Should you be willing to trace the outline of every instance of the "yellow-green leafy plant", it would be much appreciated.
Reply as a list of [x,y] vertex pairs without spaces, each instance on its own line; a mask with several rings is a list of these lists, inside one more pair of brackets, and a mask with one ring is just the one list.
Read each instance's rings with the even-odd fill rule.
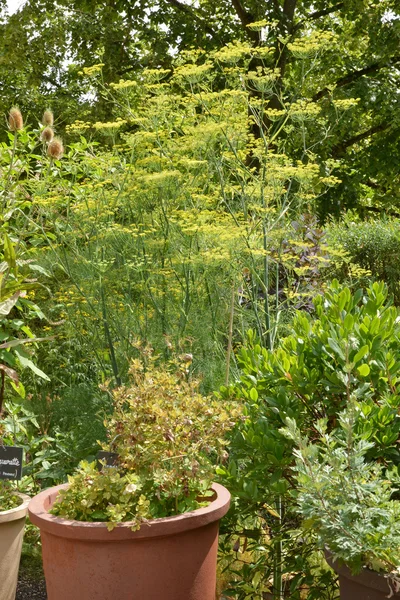
[[139,359],[132,360],[130,371],[130,383],[114,390],[114,412],[106,423],[109,441],[105,448],[118,454],[117,466],[96,470],[96,464],[82,463],[76,474],[69,478],[69,488],[61,492],[61,497],[52,510],[53,514],[76,520],[91,521],[107,521],[111,530],[118,522],[131,521],[133,530],[140,528],[141,523],[149,519],[176,515],[201,506],[209,502],[213,494],[211,487],[215,473],[215,465],[227,459],[225,434],[235,423],[240,416],[239,407],[224,405],[216,398],[202,396],[198,390],[199,382],[189,380],[187,367],[190,356],[183,357],[181,362],[175,362],[163,367],[157,366],[156,359],[151,350],[145,349],[146,365]]
[[16,491],[7,483],[9,482],[4,482],[0,481],[0,514],[2,511],[9,510],[15,508],[20,505],[22,501],[21,497],[17,495]]

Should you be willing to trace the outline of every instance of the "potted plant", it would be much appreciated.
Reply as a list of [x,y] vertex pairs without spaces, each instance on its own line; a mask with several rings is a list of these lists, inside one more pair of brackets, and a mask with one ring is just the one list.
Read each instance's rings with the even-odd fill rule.
[[[400,559],[400,529],[397,522],[400,512],[398,466],[400,462],[398,443],[400,436],[400,324],[399,311],[387,297],[387,289],[383,283],[374,282],[365,294],[361,289],[353,292],[334,281],[326,292],[315,299],[316,317],[311,325],[306,319],[298,316],[298,324],[303,323],[304,336],[285,341],[291,352],[291,363],[287,369],[288,389],[297,391],[308,411],[313,411],[314,419],[305,421],[300,413],[286,411],[284,418],[285,428],[281,430],[294,450],[296,462],[291,497],[304,521],[303,526],[312,532],[319,544],[327,553],[328,560],[338,573],[342,600],[355,599],[381,600],[390,595],[400,597],[399,577]],[[293,360],[296,349],[301,347],[297,359]]]
[[[29,497],[16,491],[6,482],[0,481],[0,598],[3,600],[15,600],[19,566],[26,515],[29,501]],[[1,447],[0,449],[0,465],[1,463]]]
[[[295,420],[302,435],[315,441],[319,435],[314,426],[318,419],[326,418],[328,433],[336,427],[339,414],[345,409],[351,395],[361,401],[357,422],[364,438],[374,444],[367,452],[367,460],[381,463],[388,466],[399,461],[398,440],[400,436],[400,328],[399,308],[393,306],[384,283],[375,282],[366,290],[353,290],[333,280],[313,298],[313,308],[310,312],[296,311],[292,323],[285,326],[286,335],[277,341],[273,350],[266,349],[253,333],[249,332],[247,345],[240,348],[236,359],[241,371],[240,379],[223,393],[226,398],[236,397],[243,402],[247,420],[240,421],[232,436],[228,463],[221,468],[224,483],[236,499],[230,512],[230,535],[223,538],[228,552],[238,538],[236,533],[250,528],[250,534],[242,543],[242,547],[257,549],[267,530],[270,543],[264,545],[260,558],[251,569],[244,562],[236,588],[248,589],[256,580],[263,582],[267,579],[272,594],[283,595],[291,589],[308,588],[311,580],[315,598],[334,583],[333,573],[322,563],[321,568],[315,569],[313,536],[301,536],[305,540],[301,547],[297,544],[299,516],[296,512],[296,483],[293,476],[293,441],[282,436],[280,432],[288,417]],[[269,509],[264,508],[267,497]]]
[[226,458],[224,433],[232,426],[239,411],[198,393],[198,381],[189,381],[187,363],[175,364],[173,373],[166,367],[157,367],[154,353],[147,348],[144,353],[146,367],[139,358],[131,363],[130,383],[113,391],[114,409],[112,416],[106,420],[109,442],[105,448],[116,462],[109,467],[102,461],[100,470],[94,464],[82,463],[67,485],[58,486],[42,492],[31,501],[29,508],[30,518],[41,530],[44,568],[49,600],[69,600],[73,598],[108,600],[113,597],[123,600],[215,600],[218,523],[229,507],[230,495],[224,487],[212,483],[217,462]]
[[383,600],[389,597],[400,598],[400,477],[398,466],[385,464],[384,460],[371,460],[375,442],[367,440],[362,424],[365,405],[351,396],[347,409],[340,415],[338,427],[328,434],[326,419],[316,425],[320,440],[311,443],[308,438],[302,435],[294,420],[287,419],[287,427],[281,431],[296,444],[295,454],[296,458],[297,499],[298,511],[304,519],[304,528],[314,533],[330,564],[339,575],[340,593],[341,600]]

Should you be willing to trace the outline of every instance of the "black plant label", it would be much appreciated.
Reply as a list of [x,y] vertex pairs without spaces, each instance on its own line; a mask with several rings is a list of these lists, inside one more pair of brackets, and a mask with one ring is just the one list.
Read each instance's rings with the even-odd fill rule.
[[117,453],[108,452],[104,451],[99,451],[97,455],[97,466],[100,471],[106,468],[114,467],[118,466],[118,461],[119,457]]
[[4,446],[0,445],[0,479],[20,480],[22,477],[23,449],[18,447],[12,447]]

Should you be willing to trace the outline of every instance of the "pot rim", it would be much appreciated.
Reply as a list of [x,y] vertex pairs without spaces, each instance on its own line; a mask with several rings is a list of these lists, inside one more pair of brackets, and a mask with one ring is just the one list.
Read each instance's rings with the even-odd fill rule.
[[214,482],[212,488],[217,497],[205,507],[174,516],[155,519],[142,524],[139,530],[131,531],[132,522],[121,522],[110,532],[107,528],[107,522],[88,522],[71,520],[49,514],[49,510],[53,504],[60,490],[68,488],[69,483],[47,489],[38,494],[30,501],[28,510],[31,522],[39,527],[42,531],[56,536],[73,539],[81,539],[85,541],[93,541],[112,542],[120,540],[146,539],[174,535],[202,527],[220,520],[228,511],[230,504],[230,492],[223,486]]
[[23,502],[15,508],[9,509],[5,511],[0,511],[0,524],[20,519],[26,517],[28,510],[28,506],[31,499],[29,496],[20,492],[16,491],[15,494],[22,498]]

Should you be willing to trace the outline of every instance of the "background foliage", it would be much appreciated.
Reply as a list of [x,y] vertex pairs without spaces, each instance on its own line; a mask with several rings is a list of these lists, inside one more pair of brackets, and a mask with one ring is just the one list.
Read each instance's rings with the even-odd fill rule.
[[[3,440],[24,446],[27,456],[23,487],[29,491],[64,480],[81,459],[93,460],[99,441],[107,441],[104,420],[111,410],[112,389],[127,383],[129,367],[138,354],[138,342],[152,343],[166,362],[175,354],[188,357],[188,377],[200,377],[203,394],[222,387],[223,400],[233,394],[245,407],[247,419],[231,435],[231,460],[219,473],[234,494],[234,509],[224,526],[221,585],[235,598],[335,598],[333,578],[317,551],[314,538],[301,532],[294,506],[291,445],[279,432],[284,416],[295,417],[307,433],[316,434],[312,424],[321,414],[333,422],[346,402],[349,359],[354,383],[367,397],[365,426],[373,424],[375,452],[391,461],[397,423],[385,384],[396,367],[397,318],[383,285],[371,286],[363,306],[358,289],[382,278],[398,305],[399,17],[396,0],[351,0],[344,2],[292,0],[183,3],[179,1],[55,2],[27,0],[17,13],[8,16],[4,2],[0,4],[0,110],[6,115],[14,103],[21,107],[26,124],[17,130],[1,129],[0,180],[2,255],[2,288],[1,338],[1,357],[4,386]],[[53,108],[55,132],[64,136],[64,155],[51,156],[43,135],[42,111]],[[355,341],[348,356],[350,336]]]
[[[82,76],[82,68],[104,62],[103,81],[109,83],[139,74],[143,68],[170,68],[178,54],[193,47],[209,52],[238,41],[257,47],[264,44],[271,48],[270,61],[277,70],[276,92],[268,101],[271,108],[278,109],[303,97],[321,103],[330,113],[331,118],[337,117],[328,99],[360,98],[357,109],[342,120],[333,137],[317,122],[308,127],[308,135],[315,134],[313,149],[318,158],[338,161],[337,169],[343,182],[334,195],[327,192],[321,201],[320,214],[333,213],[337,216],[344,207],[354,207],[366,213],[388,207],[395,211],[398,203],[398,165],[399,147],[398,99],[399,25],[397,0],[349,0],[345,2],[296,0],[210,2],[205,0],[199,3],[162,0],[158,3],[123,0],[112,2],[92,0],[73,2],[28,1],[10,18],[3,7],[0,41],[0,78],[3,83],[0,101],[3,112],[16,102],[37,120],[46,105],[51,105],[58,115],[57,126],[62,130],[77,118],[91,121],[109,119],[111,106],[102,97],[101,89]],[[302,147],[301,141],[294,136],[290,156],[295,159]],[[323,52],[319,51],[318,38],[329,35],[330,42]],[[311,38],[314,46],[304,45],[304,38]],[[259,64],[255,58],[248,67],[252,70]],[[255,22],[261,22],[260,28],[249,26]],[[301,84],[306,72],[308,81]]]

